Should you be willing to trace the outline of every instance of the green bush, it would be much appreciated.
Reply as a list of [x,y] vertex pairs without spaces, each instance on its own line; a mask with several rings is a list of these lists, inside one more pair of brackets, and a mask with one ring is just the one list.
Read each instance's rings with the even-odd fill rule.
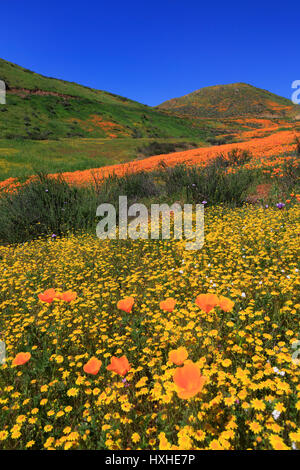
[[204,168],[194,167],[174,166],[176,167],[166,169],[162,174],[165,180],[167,194],[170,196],[175,188],[179,191],[185,192],[187,202],[198,203],[205,201],[211,204],[223,203],[224,202],[234,205],[241,205],[244,201],[248,190],[258,178],[257,171],[240,169],[233,173],[227,173],[214,162]]
[[236,148],[228,152],[227,156],[223,154],[219,154],[214,160],[212,164],[218,167],[222,168],[226,168],[232,166],[241,166],[248,162],[252,159],[252,153],[246,150],[241,150],[237,148]]
[[86,229],[95,224],[95,218],[97,203],[97,199],[95,191],[90,188],[79,188],[69,185],[61,178],[56,179],[50,178],[44,175],[38,175],[36,179],[23,187],[16,192],[10,193],[2,193],[0,201],[0,217],[1,221],[0,230],[0,241],[6,243],[14,243],[27,241],[42,236],[53,235],[54,238],[66,233],[71,230]]

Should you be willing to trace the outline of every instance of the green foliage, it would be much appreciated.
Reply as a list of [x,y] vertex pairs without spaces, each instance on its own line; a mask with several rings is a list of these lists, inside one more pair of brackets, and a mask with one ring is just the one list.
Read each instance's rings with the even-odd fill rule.
[[214,162],[205,168],[193,167],[187,167],[180,165],[166,169],[162,175],[165,179],[167,194],[171,195],[177,187],[177,192],[186,194],[186,201],[192,203],[201,203],[205,200],[208,204],[229,203],[235,206],[240,205],[244,202],[249,189],[258,178],[258,172],[250,170],[241,169],[233,173],[227,173]]
[[129,205],[138,201],[149,205],[154,202],[161,202],[174,201],[179,197],[183,203],[200,203],[205,199],[209,204],[226,203],[236,206],[242,204],[248,189],[257,175],[252,172],[241,170],[233,174],[226,174],[213,164],[205,168],[177,166],[170,168],[162,168],[153,172],[142,172],[129,174],[119,177],[113,175],[102,181],[95,178],[94,185],[87,187],[77,187],[66,183],[62,177],[54,178],[41,174],[35,179],[21,187],[17,192],[8,193],[2,192],[0,199],[0,242],[5,243],[14,243],[23,242],[40,237],[56,235],[54,237],[73,232],[84,230],[95,230],[96,224],[96,208],[101,203],[112,203],[118,211],[118,196],[127,196]]
[[[175,138],[161,138],[157,139],[147,138],[134,139],[125,137],[116,139],[98,138],[89,139],[77,138],[63,138],[55,140],[27,140],[21,139],[17,140],[0,140],[0,181],[13,177],[19,178],[23,181],[30,176],[41,172],[49,174],[54,173],[89,169],[102,167],[108,165],[118,164],[149,156],[149,152],[154,155],[182,149],[187,145],[185,139]],[[203,146],[203,141],[195,139],[195,147]]]
[[278,180],[278,185],[282,193],[288,194],[292,191],[298,193],[300,188],[300,172],[299,157],[297,152],[296,155],[290,160],[285,161],[282,167],[282,176]]
[[164,109],[185,115],[212,118],[222,118],[246,115],[256,115],[280,116],[284,117],[294,115],[297,108],[286,98],[281,97],[270,92],[244,83],[235,83],[233,84],[212,86],[203,88],[181,97],[169,100],[159,105],[159,108]]
[[251,152],[250,152],[246,150],[242,150],[238,148],[234,148],[229,153],[228,151],[227,156],[223,154],[218,155],[214,161],[213,160],[213,165],[220,168],[225,168],[233,166],[241,166],[248,162],[253,158]]
[[2,193],[0,200],[0,217],[1,221],[0,232],[0,240],[5,243],[15,243],[22,242],[43,236],[49,236],[53,235],[53,238],[72,231],[88,229],[94,223],[97,204],[95,191],[90,188],[78,188],[67,184],[62,178],[55,179],[39,174],[35,180],[21,188],[18,192],[8,193]]

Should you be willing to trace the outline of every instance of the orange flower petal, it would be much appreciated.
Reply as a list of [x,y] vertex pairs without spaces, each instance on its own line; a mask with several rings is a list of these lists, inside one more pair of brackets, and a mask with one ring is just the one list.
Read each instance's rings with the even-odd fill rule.
[[218,305],[223,311],[228,312],[232,311],[232,310],[234,306],[234,302],[230,299],[223,296],[220,296],[219,300],[219,304]]
[[176,300],[172,298],[168,298],[165,300],[160,302],[160,308],[168,312],[172,312],[174,309],[176,304]]
[[181,365],[187,359],[188,355],[188,351],[183,347],[179,347],[178,349],[170,351],[169,354],[169,361],[172,362],[177,365]]
[[77,293],[69,290],[70,291],[63,292],[62,295],[61,293],[59,298],[60,298],[65,301],[70,302],[76,299],[77,295]]
[[209,313],[214,307],[218,305],[219,300],[217,295],[213,294],[201,294],[199,295],[198,295],[195,301],[199,308],[207,313]]
[[44,292],[38,295],[39,300],[40,300],[47,303],[52,303],[55,297],[56,297],[56,293],[55,289],[51,288],[44,291]]
[[173,377],[176,388],[177,393],[179,397],[185,399],[193,397],[201,391],[206,380],[206,377],[201,375],[199,367],[195,363],[191,362],[187,362],[183,367],[176,369]]
[[94,357],[92,357],[83,367],[84,372],[94,375],[96,375],[99,371],[102,364],[102,361]]
[[130,370],[131,366],[128,361],[125,355],[119,358],[118,358],[114,356],[111,358],[111,364],[107,366],[107,370],[110,370],[122,376],[126,375],[126,373]]

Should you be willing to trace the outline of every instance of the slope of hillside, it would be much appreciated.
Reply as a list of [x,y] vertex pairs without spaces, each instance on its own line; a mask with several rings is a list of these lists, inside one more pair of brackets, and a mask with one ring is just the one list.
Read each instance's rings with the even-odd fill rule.
[[157,108],[171,111],[177,114],[209,118],[207,117],[221,118],[237,116],[250,115],[265,117],[285,117],[290,118],[299,112],[299,107],[297,107],[289,100],[269,92],[244,83],[234,83],[236,84],[221,85],[203,88],[181,97],[172,99],[160,104]]
[[[100,179],[113,175],[123,176],[125,174],[135,173],[143,171],[151,171],[167,166],[171,167],[179,164],[183,164],[189,166],[197,165],[204,166],[220,155],[226,155],[233,150],[248,151],[252,158],[246,166],[250,168],[278,168],[293,157],[289,155],[296,151],[297,146],[296,142],[296,138],[300,139],[300,127],[294,130],[284,130],[272,135],[265,137],[254,138],[249,141],[193,149],[166,154],[157,155],[144,159],[90,169],[60,173],[68,183],[79,185],[84,185],[93,183],[95,178]],[[3,181],[0,181],[0,191],[12,191],[25,183],[19,181],[18,178],[11,177]],[[30,181],[35,177],[33,175],[26,181]],[[53,174],[49,176],[57,177],[60,174]]]
[[208,123],[198,122],[188,117],[177,117],[165,111],[147,106],[120,96],[103,91],[96,90],[73,83],[43,76],[1,59],[0,60],[0,79],[5,82],[7,90],[6,105],[0,105],[0,138],[5,139],[23,138],[36,140],[53,139],[64,137],[106,137],[110,138],[121,137],[166,137],[191,137],[204,138],[208,135],[217,135],[216,126]]
[[85,170],[141,159],[148,156],[203,146],[235,143],[251,139],[267,137],[283,130],[291,131],[296,129],[297,121],[293,122],[294,110],[300,115],[299,108],[292,105],[290,101],[263,90],[244,84],[237,84],[211,87],[203,89],[153,108],[111,93],[86,87],[72,82],[46,77],[4,60],[0,58],[0,79],[5,82],[7,91],[6,104],[0,104],[0,181],[16,177],[23,180],[40,171],[51,173]]

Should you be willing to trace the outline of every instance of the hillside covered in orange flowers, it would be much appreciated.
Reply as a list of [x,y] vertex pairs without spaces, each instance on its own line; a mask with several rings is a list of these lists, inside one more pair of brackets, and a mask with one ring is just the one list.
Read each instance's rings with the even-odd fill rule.
[[[110,175],[117,175],[121,176],[125,174],[144,171],[151,171],[163,166],[172,166],[180,164],[190,165],[199,165],[204,166],[219,155],[226,155],[233,150],[236,149],[249,152],[252,157],[249,163],[245,166],[249,168],[267,168],[273,171],[289,159],[289,154],[296,150],[296,140],[300,135],[299,127],[293,130],[283,130],[264,137],[257,137],[241,142],[193,149],[175,153],[157,155],[141,160],[134,161],[116,165],[108,165],[103,167],[71,172],[65,172],[61,174],[67,182],[79,185],[83,185],[93,183],[97,179],[107,178]],[[0,189],[11,190],[21,185],[16,178],[10,178],[0,183]],[[60,175],[57,173],[50,175],[54,177]],[[35,177],[33,175],[28,181]]]

